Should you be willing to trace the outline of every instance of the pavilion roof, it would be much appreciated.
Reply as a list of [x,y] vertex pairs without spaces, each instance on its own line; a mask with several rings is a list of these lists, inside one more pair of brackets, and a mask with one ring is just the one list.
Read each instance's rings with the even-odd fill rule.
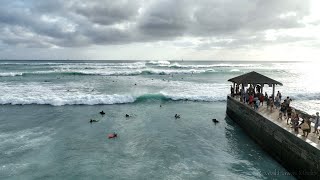
[[228,81],[239,84],[273,84],[280,85],[282,86],[283,84],[279,82],[261,74],[254,71],[248,73],[229,79]]

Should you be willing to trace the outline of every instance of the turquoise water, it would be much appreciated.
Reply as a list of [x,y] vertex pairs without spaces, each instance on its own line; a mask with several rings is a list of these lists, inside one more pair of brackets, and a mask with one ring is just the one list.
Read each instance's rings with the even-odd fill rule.
[[[255,70],[283,82],[284,86],[279,88],[285,95],[289,95],[294,99],[293,104],[311,112],[317,110],[319,91],[314,87],[302,92],[302,87],[295,85],[295,81],[307,74],[298,74],[295,67],[302,65],[295,62],[288,63],[212,62],[172,62],[162,61],[130,62],[124,61],[120,62],[100,61],[91,62],[3,61],[0,65],[0,149],[0,179],[276,179],[295,179],[290,176],[271,176],[272,172],[280,172],[286,174],[286,170],[268,155],[245,134],[242,129],[226,116],[226,95],[229,91],[230,84],[226,80],[242,73]],[[107,134],[117,132],[119,136],[117,139],[108,139]],[[92,124],[88,123],[91,117],[100,121]],[[210,119],[217,118],[219,123],[215,125]],[[173,114],[181,114],[181,119],[175,119]],[[105,117],[98,114],[102,110],[106,112]],[[130,113],[131,117],[126,119],[125,115]],[[266,87],[266,91],[271,91]]]
[[[122,105],[103,105],[89,106],[85,105],[52,107],[48,105],[1,106],[1,135],[1,179],[137,179],[268,179],[265,173],[272,172],[276,169],[280,171],[287,172],[282,167],[264,152],[235,124],[229,119],[225,117],[225,103],[191,102],[165,102],[159,107],[160,101],[152,101]],[[120,136],[116,139],[107,139],[107,133],[117,132]],[[87,123],[90,118],[100,119],[99,122],[93,124]],[[219,119],[220,123],[215,125],[210,121],[213,117]],[[102,117],[97,113],[103,109],[107,114]],[[177,120],[173,117],[175,113],[181,114],[181,118]],[[125,117],[126,112],[133,116],[129,118]],[[284,175],[284,179],[291,179]]]

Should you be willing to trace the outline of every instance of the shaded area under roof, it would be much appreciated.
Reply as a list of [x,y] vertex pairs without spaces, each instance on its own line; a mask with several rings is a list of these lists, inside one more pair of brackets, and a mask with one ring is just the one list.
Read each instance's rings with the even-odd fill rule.
[[282,86],[283,84],[266,76],[265,76],[254,71],[248,73],[229,79],[228,81],[239,84],[273,84],[280,85]]

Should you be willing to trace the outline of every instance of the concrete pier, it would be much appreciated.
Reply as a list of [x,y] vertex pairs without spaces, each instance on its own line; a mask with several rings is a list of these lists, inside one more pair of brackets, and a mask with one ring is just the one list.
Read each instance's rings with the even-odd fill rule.
[[244,129],[250,137],[254,139],[258,144],[281,164],[294,176],[300,179],[320,179],[320,149],[318,136],[312,133],[313,127],[307,139],[302,135],[301,131],[297,134],[286,122],[286,120],[278,120],[278,115],[279,111],[275,109],[271,112],[266,110],[266,106],[262,106],[256,111],[246,104],[239,101],[239,98],[234,98],[228,95],[227,102],[227,115]]

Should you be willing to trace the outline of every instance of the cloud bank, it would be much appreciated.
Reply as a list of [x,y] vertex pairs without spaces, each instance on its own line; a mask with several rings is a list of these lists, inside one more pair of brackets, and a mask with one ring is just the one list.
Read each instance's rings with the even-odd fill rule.
[[320,18],[311,18],[311,1],[305,0],[239,0],[235,1],[227,0],[200,0],[196,1],[182,0],[94,0],[87,1],[79,0],[62,1],[64,0],[28,1],[18,0],[14,1],[8,0],[3,0],[0,9],[0,51],[15,48],[25,49],[32,48],[48,49],[61,48],[87,48],[98,46],[128,45],[136,43],[155,43],[164,41],[181,48],[191,48],[195,50],[246,48],[257,48],[272,44],[298,43],[314,47],[319,45],[319,39],[312,34],[319,30]]

